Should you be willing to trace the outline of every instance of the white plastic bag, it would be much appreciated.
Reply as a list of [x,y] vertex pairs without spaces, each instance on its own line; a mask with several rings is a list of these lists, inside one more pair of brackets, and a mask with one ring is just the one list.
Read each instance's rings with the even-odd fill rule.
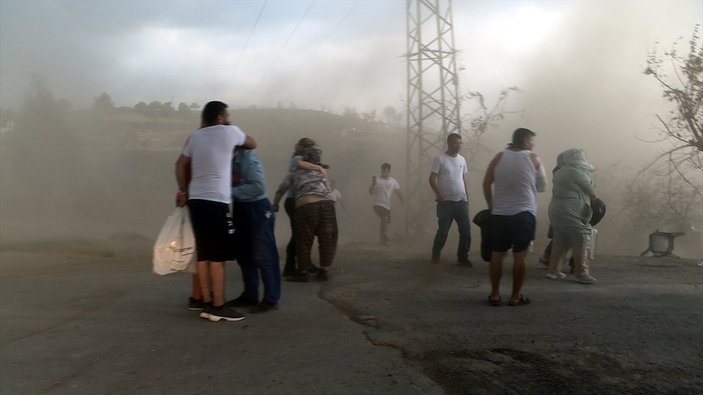
[[153,250],[153,270],[156,274],[165,275],[177,272],[186,271],[194,273],[196,268],[196,261],[197,255],[195,249],[195,240],[187,207],[178,207],[167,219],[159,234]]

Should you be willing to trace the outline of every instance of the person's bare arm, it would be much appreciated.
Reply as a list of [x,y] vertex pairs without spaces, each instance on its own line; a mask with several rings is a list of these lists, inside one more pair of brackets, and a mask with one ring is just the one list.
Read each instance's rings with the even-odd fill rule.
[[257,148],[258,145],[255,139],[248,135],[247,135],[243,144],[241,145],[244,147],[248,149],[253,149]]
[[404,205],[404,199],[402,193],[401,194],[400,189],[395,189],[395,193],[402,204]]
[[468,173],[463,175],[462,176],[462,180],[464,184],[465,194],[467,197],[467,203],[468,201],[468,195],[469,197],[468,190],[468,184],[467,179]]
[[441,202],[442,200],[443,202],[443,197],[440,191],[439,190],[437,182],[438,178],[438,173],[431,172],[433,173],[430,174],[429,181],[430,185],[436,196],[436,200]]
[[185,205],[187,198],[189,180],[190,168],[191,159],[187,156],[181,154],[177,160],[175,164],[175,169],[176,179],[178,187],[177,199],[177,203],[179,207]]
[[319,165],[303,160],[299,160],[297,161],[296,162],[296,167],[300,169],[311,170],[319,171],[320,172],[324,175],[326,175],[326,169],[323,167]]
[[535,153],[531,153],[530,156],[532,162],[537,172],[536,181],[536,188],[538,192],[545,192],[547,183],[546,174],[539,158]]
[[495,168],[502,156],[502,153],[499,153],[492,159],[487,168],[486,172],[484,176],[483,185],[483,192],[486,203],[489,210],[492,210],[492,185],[494,181],[495,173]]

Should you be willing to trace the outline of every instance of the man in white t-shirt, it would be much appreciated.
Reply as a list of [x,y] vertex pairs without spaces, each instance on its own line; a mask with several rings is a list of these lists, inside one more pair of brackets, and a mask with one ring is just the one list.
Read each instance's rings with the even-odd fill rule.
[[255,140],[230,123],[226,104],[218,101],[210,101],[203,109],[201,127],[189,137],[176,163],[176,177],[179,189],[176,199],[180,207],[187,204],[196,241],[197,259],[197,272],[193,277],[193,288],[188,308],[192,310],[201,310],[200,317],[214,321],[237,321],[245,317],[225,303],[224,286],[224,261],[230,259],[231,239],[228,233],[230,229],[231,219],[229,215],[232,158],[235,147],[240,146],[251,149],[256,148]]
[[380,222],[380,243],[385,246],[389,245],[389,238],[387,234],[388,228],[391,221],[391,198],[394,192],[403,205],[404,201],[401,193],[399,184],[394,178],[390,177],[391,165],[388,163],[383,163],[381,167],[381,177],[379,180],[375,175],[372,179],[372,184],[369,189],[369,194],[373,196],[374,201],[373,206],[374,211],[378,215]]
[[436,196],[437,206],[438,227],[433,244],[431,262],[439,263],[441,251],[445,244],[452,221],[456,221],[459,234],[459,242],[457,250],[457,263],[471,267],[472,265],[468,258],[471,241],[466,176],[468,172],[466,159],[459,152],[463,141],[459,134],[452,133],[447,136],[447,151],[440,154],[433,159],[429,183]]

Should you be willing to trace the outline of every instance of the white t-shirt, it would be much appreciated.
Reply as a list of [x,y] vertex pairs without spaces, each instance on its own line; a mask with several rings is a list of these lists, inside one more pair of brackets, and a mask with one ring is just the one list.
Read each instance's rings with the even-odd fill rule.
[[391,177],[386,179],[379,177],[376,182],[376,185],[373,189],[372,195],[374,200],[373,205],[382,207],[390,211],[391,209],[391,197],[394,190],[400,189],[399,183],[395,179]]
[[192,177],[189,187],[189,198],[206,200],[227,203],[231,202],[231,165],[233,152],[235,147],[244,143],[247,136],[237,127],[232,125],[216,125],[199,129],[191,135],[182,151],[183,155],[191,158],[191,169]]
[[438,188],[444,199],[448,201],[464,201],[468,202],[464,181],[464,175],[468,173],[466,161],[464,157],[458,153],[456,157],[450,156],[443,152],[433,159],[431,172],[438,174],[437,183]]

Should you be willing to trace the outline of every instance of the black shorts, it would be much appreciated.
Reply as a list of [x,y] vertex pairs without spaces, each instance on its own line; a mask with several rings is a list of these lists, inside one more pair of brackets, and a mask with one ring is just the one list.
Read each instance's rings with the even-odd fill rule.
[[513,252],[521,252],[527,249],[535,237],[536,223],[535,216],[529,212],[522,212],[511,216],[495,215],[491,215],[491,250],[499,252],[505,252],[512,247]]
[[233,243],[233,232],[232,222],[229,210],[229,205],[225,203],[196,199],[187,200],[192,225],[196,243],[197,259],[199,261],[223,262],[232,259]]

